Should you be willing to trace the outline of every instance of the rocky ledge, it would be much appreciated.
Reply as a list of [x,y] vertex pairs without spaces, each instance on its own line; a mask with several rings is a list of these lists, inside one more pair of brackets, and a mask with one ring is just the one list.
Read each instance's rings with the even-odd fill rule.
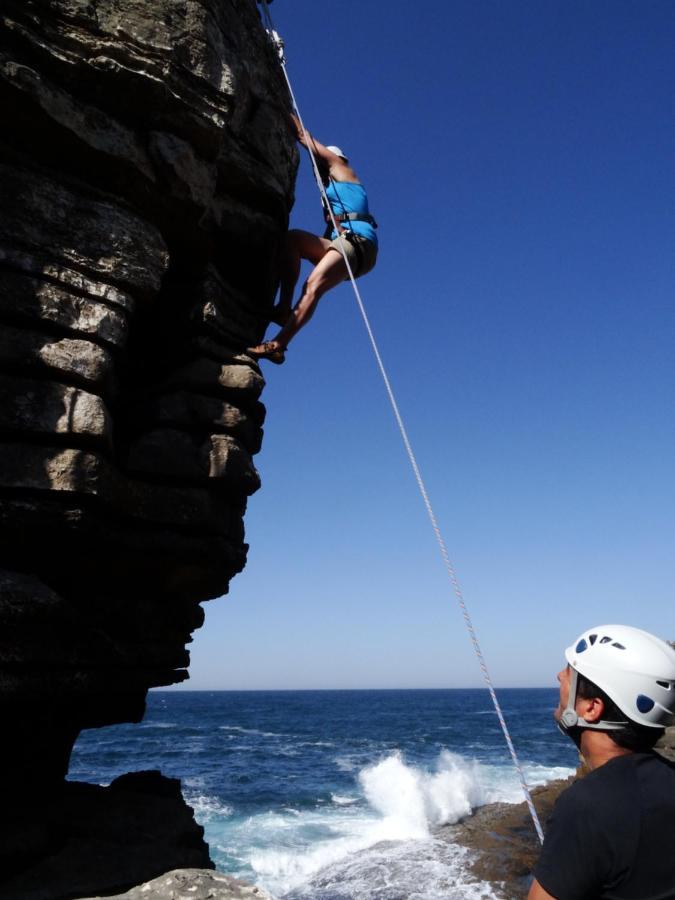
[[[124,893],[108,897],[107,900],[184,900],[188,898],[192,900],[272,900],[271,896],[260,888],[219,873],[198,869],[183,869],[173,871]],[[84,900],[104,900],[97,897]]]
[[[532,870],[538,856],[540,846],[527,806],[524,802],[520,804],[495,803],[481,807],[470,817],[458,824],[441,828],[436,836],[451,843],[462,845],[472,852],[473,859],[471,871],[476,880],[490,883],[496,895],[505,900],[521,900],[526,895]],[[572,782],[572,778],[553,782],[532,791],[532,798],[542,823],[546,821],[558,796]]]

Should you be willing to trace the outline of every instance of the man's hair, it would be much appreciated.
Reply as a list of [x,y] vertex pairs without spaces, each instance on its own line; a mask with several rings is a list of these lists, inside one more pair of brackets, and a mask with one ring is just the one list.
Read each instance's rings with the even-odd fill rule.
[[[663,736],[665,729],[644,726],[629,720],[626,725],[619,729],[605,732],[618,746],[636,752],[645,752],[651,750],[658,740]],[[577,673],[577,698],[586,699],[599,698],[604,704],[603,720],[610,722],[622,722],[629,718],[608,696],[601,688],[580,673]]]

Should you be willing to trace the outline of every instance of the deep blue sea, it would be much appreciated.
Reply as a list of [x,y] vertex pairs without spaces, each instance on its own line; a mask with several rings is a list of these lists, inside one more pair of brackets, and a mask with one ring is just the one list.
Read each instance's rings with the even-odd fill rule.
[[[105,784],[127,771],[155,768],[182,781],[184,794],[204,828],[218,869],[264,886],[278,900],[423,900],[495,897],[486,885],[472,882],[466,871],[467,851],[437,837],[438,827],[458,820],[480,805],[494,801],[521,802],[521,788],[487,690],[369,690],[360,691],[222,692],[150,692],[147,713],[143,723],[85,731],[73,752],[69,778]],[[558,696],[556,689],[511,689],[497,693],[530,786],[571,774],[577,762],[574,747],[555,729],[551,715]]]

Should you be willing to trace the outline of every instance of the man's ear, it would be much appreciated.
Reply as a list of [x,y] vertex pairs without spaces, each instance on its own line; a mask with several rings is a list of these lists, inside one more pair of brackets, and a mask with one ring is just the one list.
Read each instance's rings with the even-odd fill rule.
[[579,698],[577,705],[577,712],[583,719],[590,723],[594,723],[600,721],[603,716],[605,708],[604,703],[600,698],[596,697],[591,699]]

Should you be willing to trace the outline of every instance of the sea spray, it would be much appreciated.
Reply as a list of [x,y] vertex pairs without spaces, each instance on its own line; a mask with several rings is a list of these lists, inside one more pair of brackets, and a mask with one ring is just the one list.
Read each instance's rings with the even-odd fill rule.
[[471,813],[473,809],[485,802],[487,768],[474,760],[468,760],[446,750],[441,752],[437,766],[437,772],[430,775],[422,774],[422,780],[427,818],[432,825],[442,825],[456,822]]
[[[490,708],[486,691],[444,691],[219,692],[150,693],[144,727],[124,725],[84,733],[73,756],[70,777],[105,784],[127,770],[159,768],[182,781],[184,793],[205,829],[213,860],[220,870],[268,888],[277,900],[461,900],[491,896],[489,888],[470,879],[467,852],[436,836],[437,827],[457,820],[485,802],[520,802],[523,793],[492,713],[473,716]],[[556,690],[499,691],[531,786],[570,774],[577,762],[572,746],[551,728],[551,709],[558,701]]]
[[424,797],[420,787],[420,781],[417,771],[407,767],[403,761],[401,754],[396,753],[383,761],[362,770],[359,774],[359,780],[369,805],[383,817],[371,836],[373,843],[379,840],[393,840],[422,839],[429,836]]
[[401,753],[397,752],[381,762],[365,768],[359,774],[359,781],[370,806],[383,816],[382,839],[421,839],[429,836],[430,826],[452,823],[467,815],[478,805],[484,802],[484,767],[475,761],[468,761],[448,751],[442,751],[436,763],[436,771],[430,772],[406,764]]
[[[444,750],[439,756],[432,771],[406,764],[403,754],[396,752],[361,770],[357,779],[364,794],[360,809],[356,810],[353,805],[337,804],[338,810],[304,812],[296,823],[276,816],[273,823],[277,839],[252,854],[250,863],[258,882],[280,896],[297,889],[325,870],[336,871],[339,864],[358,855],[362,865],[368,865],[364,852],[394,842],[398,844],[430,841],[432,827],[458,821],[483,800],[486,767]],[[271,821],[269,815],[259,818],[255,827],[260,839]],[[416,855],[409,847],[406,853]],[[294,846],[288,847],[288,838]]]

